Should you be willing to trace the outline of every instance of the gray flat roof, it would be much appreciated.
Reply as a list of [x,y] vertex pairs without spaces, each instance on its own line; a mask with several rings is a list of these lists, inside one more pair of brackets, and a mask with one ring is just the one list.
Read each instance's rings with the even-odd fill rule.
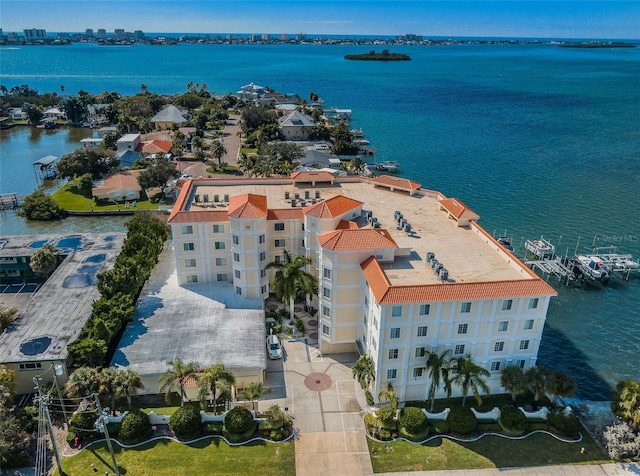
[[202,368],[221,363],[234,372],[262,370],[266,368],[265,331],[265,320],[262,299],[249,299],[236,295],[231,283],[201,284],[179,286],[171,242],[167,242],[158,262],[144,288],[138,301],[133,321],[127,325],[111,365],[128,367],[143,375],[154,375],[163,373],[167,368],[166,362],[177,357],[186,362],[198,362]]
[[93,301],[99,298],[95,277],[100,271],[111,268],[121,249],[125,234],[120,233],[96,234],[17,236],[1,237],[8,242],[2,251],[4,256],[30,255],[36,250],[29,246],[35,242],[48,242],[82,248],[72,252],[68,247],[69,254],[43,286],[36,292],[18,312],[16,322],[0,335],[0,362],[28,362],[67,358],[67,344],[78,337],[83,326],[91,314]]
[[57,160],[58,157],[56,156],[51,155],[47,155],[34,162],[33,161],[33,165],[49,165]]

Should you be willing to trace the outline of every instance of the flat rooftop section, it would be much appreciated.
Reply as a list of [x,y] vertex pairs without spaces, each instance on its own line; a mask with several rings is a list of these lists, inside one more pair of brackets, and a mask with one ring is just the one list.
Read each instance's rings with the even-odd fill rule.
[[[392,285],[432,284],[440,282],[425,261],[428,252],[432,252],[449,272],[449,282],[473,282],[503,280],[533,279],[532,275],[525,271],[514,256],[510,263],[496,251],[496,246],[487,245],[470,227],[458,227],[456,222],[448,217],[448,213],[442,210],[436,192],[421,189],[411,197],[407,191],[391,191],[363,179],[346,181],[337,177],[333,186],[328,183],[315,184],[294,184],[288,179],[273,180],[270,184],[264,180],[250,180],[222,181],[216,185],[216,179],[195,179],[189,199],[184,208],[191,211],[228,210],[228,203],[213,203],[215,194],[221,201],[226,194],[230,196],[250,193],[266,196],[268,208],[292,208],[291,201],[285,200],[285,191],[291,199],[297,193],[302,199],[308,190],[310,199],[305,202],[310,206],[318,191],[322,200],[337,195],[343,195],[363,202],[363,210],[370,210],[384,229],[388,231],[399,247],[413,250],[407,257],[397,257],[393,263],[380,263]],[[409,234],[397,229],[394,213],[397,209],[411,225],[413,233]],[[195,193],[201,201],[206,194],[209,203],[194,203]],[[362,219],[357,221],[359,227],[369,227],[368,221]]]
[[202,368],[221,363],[234,372],[262,370],[266,368],[265,329],[265,320],[262,299],[247,299],[235,294],[232,283],[218,283],[214,286],[205,284],[179,286],[176,271],[171,241],[167,241],[158,262],[144,288],[138,301],[133,321],[127,325],[111,364],[130,368],[143,375],[155,375],[163,373],[167,368],[166,362],[179,357],[185,362],[198,362]]
[[110,269],[121,249],[125,236],[124,232],[104,234],[50,235],[26,236],[8,236],[0,239],[7,242],[0,252],[1,257],[7,256],[6,252],[16,253],[8,256],[29,255],[35,251],[30,245],[35,242],[61,243],[66,246],[67,256],[52,275],[18,312],[16,322],[0,335],[0,362],[23,362],[67,358],[67,344],[78,337],[83,326],[92,313],[92,302],[100,297],[96,285],[96,275],[103,270]]

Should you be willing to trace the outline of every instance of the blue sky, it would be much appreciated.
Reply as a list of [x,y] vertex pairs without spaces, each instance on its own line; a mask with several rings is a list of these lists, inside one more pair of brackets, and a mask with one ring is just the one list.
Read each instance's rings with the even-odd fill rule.
[[460,36],[640,39],[640,0],[579,0],[547,1],[525,0],[493,1],[476,0],[460,1],[403,0],[399,1],[351,0],[334,1],[312,0],[251,1],[247,0],[224,1],[154,0],[67,0],[0,0],[0,27],[6,32],[32,28],[43,28],[50,32],[83,31],[87,28],[113,30],[120,27],[130,32],[138,29],[148,32],[254,33],[390,35],[414,33],[426,36]]

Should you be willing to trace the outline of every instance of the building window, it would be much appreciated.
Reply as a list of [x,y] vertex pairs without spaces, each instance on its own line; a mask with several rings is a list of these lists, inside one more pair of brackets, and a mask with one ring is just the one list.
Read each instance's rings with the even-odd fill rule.
[[416,358],[425,357],[426,355],[426,348],[424,347],[419,347],[415,349],[415,356]]
[[461,313],[470,313],[471,311],[471,302],[465,302],[461,304]]
[[398,359],[399,351],[399,349],[389,349],[388,356],[389,359]]
[[185,267],[188,268],[192,267],[196,267],[196,259],[186,259],[185,262]]
[[494,361],[493,363],[492,361],[490,368],[491,372],[497,372],[501,370],[501,362],[499,361]]
[[502,304],[502,311],[508,311],[512,309],[513,300],[511,299],[507,299],[509,300],[504,300]]
[[219,282],[224,282],[228,281],[228,274],[226,273],[220,273],[216,275],[216,280]]
[[322,333],[325,335],[329,336],[330,334],[330,327],[328,325],[324,324],[322,326]]
[[183,250],[186,251],[194,251],[195,247],[194,243],[183,243]]
[[223,250],[227,247],[226,246],[225,242],[221,241],[217,241],[215,242],[214,243],[214,248],[217,250]]
[[237,286],[236,285],[235,290],[236,294],[238,295],[242,295],[242,291],[241,287]]
[[274,243],[274,246],[277,247],[285,247],[286,245],[285,240],[283,239],[276,239]]
[[494,346],[494,352],[503,352],[504,350],[504,342],[502,341],[500,342],[496,342]]
[[397,369],[388,369],[387,372],[387,380],[392,380],[397,378]]
[[266,252],[262,251],[264,252],[260,252],[259,256],[259,260],[261,261],[265,261],[266,259]]
[[366,327],[368,323],[367,314],[363,314],[363,322]]
[[498,325],[498,332],[506,332],[508,329],[508,321],[500,321]]
[[234,275],[236,279],[240,279],[241,277],[241,272],[238,270],[234,270]]
[[528,302],[528,309],[535,309],[538,307],[539,299],[539,298],[535,297],[537,298],[530,298]]
[[280,255],[276,255],[274,258],[274,262],[277,263],[281,263],[281,257]]
[[465,350],[465,345],[463,344],[458,344],[457,346],[456,344],[454,351],[454,355],[460,355],[464,354]]
[[390,331],[390,338],[392,339],[396,339],[400,338],[400,328],[391,328]]
[[324,267],[323,270],[323,278],[326,279],[330,280],[331,278],[331,269]]
[[213,233],[224,233],[225,231],[224,225],[222,224],[214,224],[213,227]]
[[401,317],[402,315],[402,306],[392,306],[391,315],[391,317]]
[[331,312],[330,308],[326,306],[322,306],[322,315],[326,317],[330,317],[331,316]]
[[267,292],[267,286],[265,285],[264,284],[261,288],[261,294],[266,294]]
[[466,323],[462,324],[459,324],[458,327],[457,332],[459,335],[462,334],[467,334],[468,330],[468,324]]
[[218,267],[222,267],[227,266],[227,258],[216,258],[215,261],[216,266]]
[[20,363],[19,365],[19,369],[22,370],[34,370],[41,369],[43,365],[39,362],[34,362],[36,363]]
[[187,275],[186,278],[186,282],[189,284],[198,282],[198,276],[196,275]]
[[285,229],[285,225],[284,223],[276,222],[278,223],[274,223],[274,230],[277,231],[284,231]]
[[323,286],[323,297],[329,299],[331,298],[331,289]]
[[184,234],[193,234],[193,226],[191,225],[184,225],[182,226],[181,227],[181,233]]
[[427,335],[428,330],[428,326],[419,326],[417,329],[417,337],[426,337]]
[[425,368],[423,367],[417,367],[413,369],[413,377],[414,379],[423,377]]
[[528,340],[522,340],[521,342],[520,340],[519,350],[528,350],[530,341]]
[[365,307],[368,307],[368,299],[367,295],[364,295],[364,303]]
[[265,235],[266,234],[263,234],[259,235],[259,243],[261,244],[265,243],[266,238]]
[[267,274],[266,268],[265,270],[264,268],[260,270],[260,276],[261,278],[265,278]]
[[523,329],[526,330],[531,330],[533,329],[534,321],[533,319],[529,319],[524,321]]
[[428,315],[430,312],[430,304],[421,304],[419,308],[419,315],[423,316],[424,315]]
[[521,368],[521,369],[525,368],[525,360],[516,360],[513,362],[513,366],[516,367]]
[[240,262],[240,257],[239,253],[233,253],[233,260],[236,262]]
[[232,240],[233,244],[238,245],[239,243],[239,237],[236,235],[232,235]]

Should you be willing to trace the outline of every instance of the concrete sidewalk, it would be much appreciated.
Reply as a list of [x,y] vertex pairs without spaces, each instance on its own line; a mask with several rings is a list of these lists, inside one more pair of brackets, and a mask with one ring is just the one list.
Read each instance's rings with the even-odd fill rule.
[[594,465],[568,465],[544,466],[525,468],[502,468],[436,471],[399,472],[383,473],[378,473],[378,476],[506,476],[599,476],[636,476],[640,475],[640,463],[623,463],[615,464]]

